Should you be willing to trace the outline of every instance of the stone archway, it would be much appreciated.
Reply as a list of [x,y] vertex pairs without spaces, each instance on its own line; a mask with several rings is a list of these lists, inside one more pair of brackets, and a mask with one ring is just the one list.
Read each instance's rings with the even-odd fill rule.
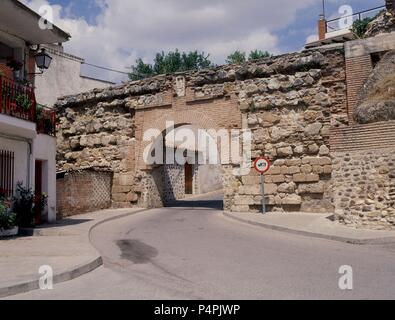
[[[178,165],[157,165],[151,166],[145,164],[144,157],[144,150],[150,146],[152,142],[143,140],[144,132],[153,129],[157,131],[159,135],[153,140],[163,140],[163,136],[166,136],[167,124],[171,123],[177,128],[192,126],[197,129],[217,132],[221,129],[215,121],[201,112],[194,110],[180,113],[169,110],[169,112],[152,122],[144,121],[141,131],[140,145],[138,149],[139,165],[138,169],[142,177],[141,190],[141,204],[145,207],[161,207],[169,203],[169,199],[173,199],[182,198],[184,187],[183,182],[183,168]],[[175,184],[170,186],[168,182]],[[217,151],[220,151],[217,146]]]

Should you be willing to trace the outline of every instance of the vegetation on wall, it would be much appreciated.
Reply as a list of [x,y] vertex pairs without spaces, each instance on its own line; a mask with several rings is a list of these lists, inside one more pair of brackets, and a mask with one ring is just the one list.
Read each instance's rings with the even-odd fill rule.
[[364,18],[366,19],[358,20],[354,21],[351,30],[354,34],[356,36],[359,38],[363,38],[368,29],[368,24],[374,20],[374,18]]
[[[180,52],[177,48],[175,51],[171,51],[167,53],[163,52],[157,53],[152,64],[144,62],[141,58],[137,59],[135,65],[132,66],[132,70],[128,77],[132,80],[140,80],[162,74],[170,74],[180,72],[195,70],[200,70],[216,66],[210,61],[210,55],[200,51]],[[226,64],[240,64],[249,61],[257,60],[271,56],[270,52],[258,50],[251,51],[248,56],[245,52],[237,50],[228,56],[226,60]]]
[[136,60],[136,64],[132,67],[132,71],[129,75],[130,80],[139,80],[161,74],[167,74],[192,70],[199,70],[213,66],[213,64],[210,60],[208,55],[203,52],[193,51],[187,53],[185,52],[181,52],[177,49],[174,51],[157,53],[154,60],[153,64],[145,63],[141,58]]
[[247,56],[246,52],[245,52],[237,50],[236,51],[232,53],[227,57],[226,62],[228,64],[239,64],[243,63],[247,61],[253,61],[273,56],[267,51],[255,50],[250,52],[247,60]]

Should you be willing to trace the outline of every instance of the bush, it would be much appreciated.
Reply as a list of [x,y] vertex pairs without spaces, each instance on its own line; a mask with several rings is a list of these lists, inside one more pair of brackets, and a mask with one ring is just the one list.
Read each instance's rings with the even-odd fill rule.
[[35,224],[34,221],[36,213],[38,212],[42,213],[47,206],[47,202],[48,196],[45,194],[43,194],[38,197],[36,197],[34,192],[30,189],[24,187],[20,181],[17,185],[16,193],[13,199],[13,211],[16,215],[16,222],[19,227],[23,228],[27,228],[34,227]]
[[0,231],[3,230],[9,230],[15,227],[16,225],[16,214],[11,212],[10,211],[8,207],[4,202],[4,200],[0,199]]
[[13,207],[13,212],[15,212],[17,225],[20,227],[28,228],[34,226],[34,194],[32,190],[23,187],[22,183],[19,182],[17,185],[16,193],[13,199],[14,202]]

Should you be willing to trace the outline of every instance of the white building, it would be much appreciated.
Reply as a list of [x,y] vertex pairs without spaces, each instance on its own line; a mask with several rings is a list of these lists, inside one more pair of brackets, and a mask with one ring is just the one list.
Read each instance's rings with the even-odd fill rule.
[[49,107],[53,106],[59,97],[77,94],[81,92],[85,92],[97,88],[103,88],[114,84],[114,83],[107,81],[92,78],[81,75],[81,65],[85,63],[84,59],[75,56],[64,52],[62,45],[45,45],[46,51],[53,59],[51,63],[51,68],[41,75],[37,75],[35,78],[36,95],[37,101],[41,104]]
[[[17,183],[22,182],[25,187],[32,188],[38,197],[43,193],[48,193],[48,206],[42,216],[36,218],[51,222],[56,220],[56,160],[55,115],[51,110],[42,109],[37,107],[34,88],[34,73],[36,72],[35,57],[42,45],[67,42],[71,36],[54,25],[52,29],[40,29],[39,24],[40,16],[16,0],[1,0],[0,5],[0,190],[3,195],[10,197],[14,194]],[[26,80],[30,80],[31,84],[25,84]]]

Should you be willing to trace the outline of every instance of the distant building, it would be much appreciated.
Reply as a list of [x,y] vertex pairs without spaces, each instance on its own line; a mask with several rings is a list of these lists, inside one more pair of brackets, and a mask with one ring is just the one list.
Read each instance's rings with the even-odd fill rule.
[[354,40],[356,37],[351,31],[346,22],[350,21],[353,22],[367,18],[372,18],[387,8],[388,11],[393,5],[393,0],[386,0],[386,6],[382,6],[359,12],[353,13],[350,15],[328,20],[327,19],[324,14],[321,14],[318,23],[318,31],[317,40],[312,41],[307,43],[305,47],[307,48],[311,48],[329,44],[339,43],[343,43],[347,41]]
[[59,97],[76,94],[82,92],[88,91],[95,88],[102,88],[115,84],[111,82],[92,78],[81,75],[81,66],[85,61],[81,58],[65,53],[63,47],[60,45],[45,45],[46,51],[50,54],[53,59],[51,64],[51,68],[41,75],[37,75],[35,79],[36,95],[37,101],[41,104],[50,107],[52,107]]

